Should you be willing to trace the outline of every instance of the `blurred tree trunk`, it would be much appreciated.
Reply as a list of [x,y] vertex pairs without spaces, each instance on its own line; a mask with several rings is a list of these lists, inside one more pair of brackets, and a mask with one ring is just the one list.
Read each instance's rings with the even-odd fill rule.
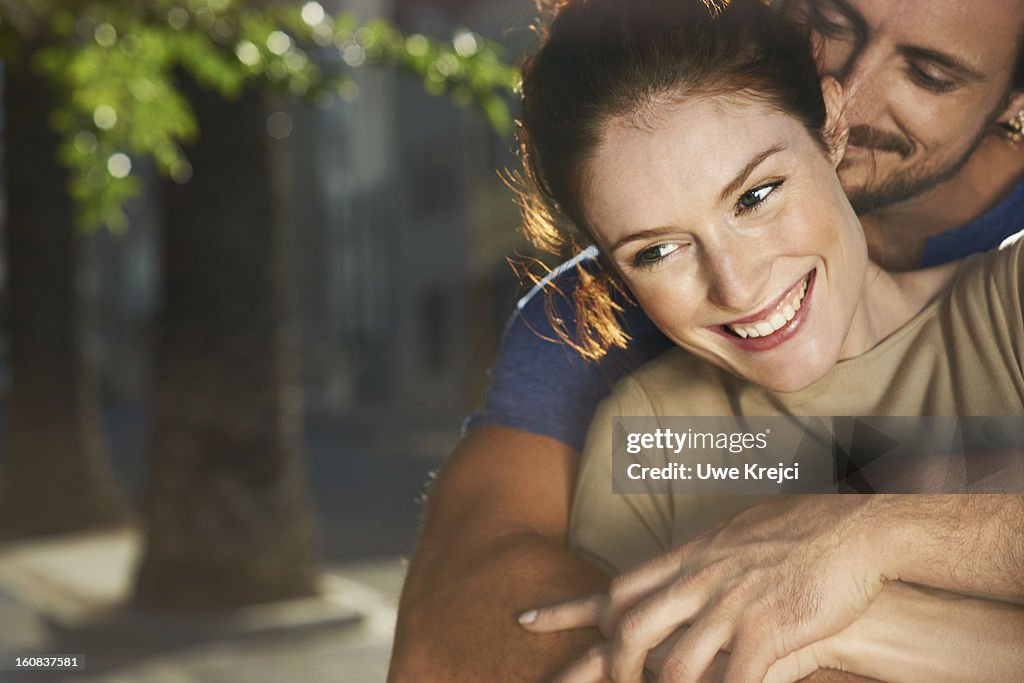
[[7,214],[6,231],[7,239],[10,359],[13,382],[8,397],[9,421],[0,504],[0,537],[7,538],[98,529],[121,525],[128,520],[127,507],[109,463],[101,417],[99,384],[94,359],[86,352],[81,334],[86,327],[85,308],[76,291],[77,268],[73,202],[66,191],[67,173],[56,159],[58,136],[47,126],[54,99],[46,79],[30,71],[26,61],[6,64],[4,88]]
[[227,102],[182,75],[180,83],[196,112],[201,139],[187,152],[194,169],[191,181],[183,185],[164,184],[164,302],[157,356],[150,476],[143,506],[148,542],[137,578],[135,603],[152,610],[197,610],[224,608],[312,594],[316,591],[317,549],[301,458],[301,402],[295,358],[286,313],[288,300],[282,237],[273,218],[265,111],[261,94],[247,91],[237,102]]

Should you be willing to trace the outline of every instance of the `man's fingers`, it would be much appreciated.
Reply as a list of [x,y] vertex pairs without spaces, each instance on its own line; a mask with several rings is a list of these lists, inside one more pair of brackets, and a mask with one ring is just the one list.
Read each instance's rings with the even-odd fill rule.
[[739,637],[734,644],[722,683],[747,683],[751,681],[763,681],[771,664],[775,661],[775,657],[762,639],[756,639]]
[[720,651],[715,657],[712,663],[701,679],[701,683],[722,683],[729,658],[728,654]]
[[762,683],[793,683],[801,680],[818,670],[819,664],[810,646],[792,653],[771,665]]
[[593,647],[569,667],[553,679],[551,683],[603,683],[609,679],[609,662],[607,650],[607,644],[603,643]]
[[[719,617],[716,610],[697,620],[676,643],[666,657],[659,680],[668,683],[694,683],[704,680],[705,675],[729,640],[731,635],[731,625],[726,619]],[[719,676],[711,680],[719,680],[723,675]]]
[[612,604],[620,613],[653,592],[658,590],[680,577],[682,556],[682,550],[678,548],[670,552],[652,559],[625,573],[614,578],[610,584],[609,597]]
[[685,633],[687,627],[682,627],[649,652],[645,664],[645,669],[654,672],[655,674],[659,673],[664,662],[674,646]]
[[547,632],[596,626],[600,617],[602,608],[607,603],[607,598],[601,594],[574,600],[547,607],[531,610],[520,615],[518,619],[520,624],[529,631],[536,632]]
[[683,583],[694,586],[694,590],[706,593],[706,586],[713,583],[721,569],[722,563],[714,562],[702,566],[684,567],[685,559],[693,551],[690,543],[653,559],[624,574],[615,577],[611,582],[608,596],[609,604],[601,618],[601,632],[609,638],[617,623],[632,607],[673,583]]
[[681,625],[690,621],[703,607],[705,599],[703,594],[694,592],[688,581],[673,583],[665,589],[650,596],[634,609],[626,613],[619,622],[615,631],[611,649],[611,664],[612,676],[615,681],[625,683],[640,680],[647,654],[665,640]]

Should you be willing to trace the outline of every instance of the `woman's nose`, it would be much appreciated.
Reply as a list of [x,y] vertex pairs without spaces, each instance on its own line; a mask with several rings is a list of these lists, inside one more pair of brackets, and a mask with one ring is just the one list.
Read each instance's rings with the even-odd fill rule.
[[741,314],[749,314],[771,293],[764,291],[770,280],[771,260],[764,255],[763,250],[755,249],[748,246],[736,245],[718,249],[711,253],[706,252],[703,265],[706,273],[709,297],[714,304],[722,308]]

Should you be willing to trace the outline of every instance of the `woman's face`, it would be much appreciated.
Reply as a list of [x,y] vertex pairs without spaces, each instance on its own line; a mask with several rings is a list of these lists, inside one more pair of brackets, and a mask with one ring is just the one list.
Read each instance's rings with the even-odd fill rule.
[[614,120],[606,126],[602,143],[585,166],[582,207],[596,239],[644,310],[661,330],[679,346],[739,376],[778,391],[797,391],[822,378],[840,359],[861,353],[867,331],[858,307],[869,267],[862,229],[839,184],[834,168],[838,160],[828,158],[799,121],[751,98],[698,96],[682,103],[659,103],[639,117]]

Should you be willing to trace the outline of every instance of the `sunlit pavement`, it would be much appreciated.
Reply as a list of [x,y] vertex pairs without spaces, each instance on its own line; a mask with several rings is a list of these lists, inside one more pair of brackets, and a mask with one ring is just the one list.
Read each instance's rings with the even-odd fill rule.
[[349,683],[384,681],[404,567],[397,558],[336,564],[327,567],[323,579],[324,594],[321,598],[250,609],[216,621],[166,620],[117,608],[129,593],[134,566],[140,552],[137,532],[124,532],[68,537],[0,546],[0,652],[10,655],[39,654],[85,654],[86,670],[72,673],[0,671],[0,681],[86,681],[98,683],[278,682],[287,681]]

